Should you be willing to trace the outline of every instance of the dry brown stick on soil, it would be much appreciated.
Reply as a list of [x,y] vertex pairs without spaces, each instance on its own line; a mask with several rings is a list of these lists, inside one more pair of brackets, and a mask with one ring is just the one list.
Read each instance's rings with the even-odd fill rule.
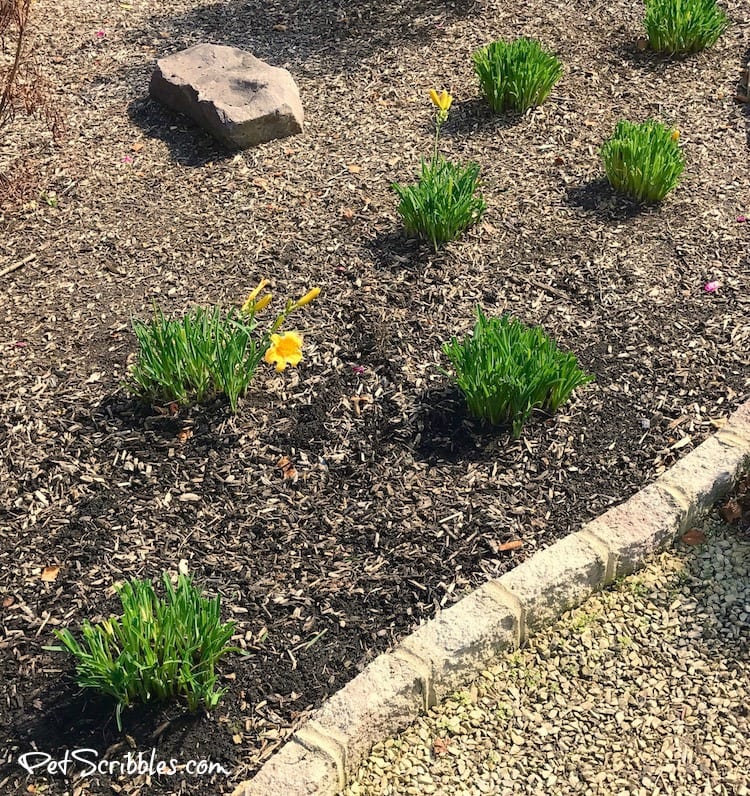
[[1,278],[24,266],[36,258],[37,255],[35,253],[29,255],[23,259],[7,267],[0,271],[0,278]]
[[517,274],[511,274],[511,278],[517,281],[524,282],[532,285],[540,289],[567,300],[570,298],[566,293],[554,287],[528,277]]

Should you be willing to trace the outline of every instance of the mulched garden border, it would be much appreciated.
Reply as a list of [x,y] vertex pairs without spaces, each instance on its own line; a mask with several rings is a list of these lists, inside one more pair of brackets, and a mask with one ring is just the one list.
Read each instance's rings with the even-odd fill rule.
[[[0,271],[25,261],[2,277],[3,369],[0,379],[0,573],[3,766],[0,787],[10,793],[47,785],[46,793],[217,793],[250,776],[311,710],[390,644],[488,577],[501,573],[642,487],[710,434],[748,395],[748,175],[748,107],[733,100],[748,54],[748,27],[740,0],[723,3],[734,23],[713,50],[690,58],[667,59],[639,50],[641,8],[624,2],[559,4],[353,2],[345,6],[292,0],[204,5],[192,2],[101,4],[95,9],[66,0],[37,6],[35,50],[66,118],[67,132],[54,144],[39,123],[20,116],[2,133],[0,171],[25,169],[39,187],[32,197],[1,200]],[[190,717],[177,705],[128,711],[124,735],[117,732],[111,706],[77,690],[68,658],[45,651],[55,628],[105,616],[118,607],[112,586],[126,577],[156,577],[184,563],[208,593],[220,593],[248,657],[228,657],[221,670],[229,692],[212,714]],[[322,296],[294,321],[306,335],[305,360],[294,373],[261,372],[235,418],[223,402],[177,413],[138,405],[120,387],[134,345],[129,318],[146,317],[155,299],[170,313],[201,303],[237,304],[265,276],[272,278],[278,302],[319,283]],[[597,378],[554,418],[536,414],[520,441],[472,422],[443,372],[442,341],[471,329],[475,305],[542,325]],[[146,89],[155,58],[203,40],[236,45],[293,72],[307,113],[304,134],[241,153],[224,153],[191,125],[148,100]],[[430,87],[449,88],[456,98],[441,140],[445,156],[480,162],[488,211],[481,225],[439,253],[402,237],[390,183],[410,181],[431,144]],[[612,194],[602,179],[597,149],[621,116],[640,120],[651,114],[679,127],[688,165],[682,183],[660,208],[640,209]],[[489,39],[522,35],[536,36],[559,55],[567,71],[546,104],[522,117],[493,118],[479,100],[468,54]],[[157,749],[160,759],[212,758],[232,770],[230,777],[27,779],[14,760],[34,747],[52,754],[86,745],[116,761],[129,751]]]

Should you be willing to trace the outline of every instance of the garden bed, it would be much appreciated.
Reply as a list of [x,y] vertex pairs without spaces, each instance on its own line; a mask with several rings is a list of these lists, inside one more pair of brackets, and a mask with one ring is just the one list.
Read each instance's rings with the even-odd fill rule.
[[[3,371],[0,377],[0,561],[3,766],[0,790],[18,794],[46,778],[25,779],[15,760],[21,753],[91,747],[117,761],[134,748],[165,759],[211,758],[232,771],[230,777],[92,777],[73,784],[52,776],[44,793],[157,793],[216,794],[249,777],[311,710],[422,620],[632,494],[712,433],[750,393],[747,364],[749,340],[748,114],[734,99],[750,39],[741,1],[723,3],[734,23],[710,52],[672,60],[639,49],[641,8],[629,3],[325,3],[282,0],[223,5],[168,1],[155,16],[152,3],[104,3],[95,11],[65,0],[36,6],[37,51],[67,119],[67,131],[54,148],[36,123],[20,116],[2,133],[1,169],[22,156],[37,188],[23,200],[3,204],[0,269],[26,261],[2,279]],[[117,611],[112,585],[130,576],[157,578],[182,562],[207,593],[219,593],[248,657],[228,656],[220,667],[228,693],[211,714],[189,717],[177,706],[127,711],[119,734],[111,706],[77,690],[69,657],[45,651],[54,630]],[[154,300],[171,313],[199,304],[237,305],[262,277],[271,278],[277,302],[320,284],[322,296],[289,322],[306,333],[305,360],[281,375],[263,365],[236,417],[221,400],[194,410],[142,407],[120,389],[134,341],[129,318],[147,318]],[[293,72],[307,113],[305,134],[229,156],[194,128],[145,97],[155,58],[204,40],[234,45]],[[519,440],[472,422],[445,374],[441,343],[472,328],[477,303],[490,315],[507,311],[544,329],[597,377],[553,418],[535,414]],[[411,180],[432,143],[428,88],[450,88],[455,98],[440,144],[446,157],[480,162],[488,212],[478,226],[439,253],[402,237],[391,182]],[[642,210],[613,194],[603,179],[597,150],[621,117],[640,121],[651,114],[680,129],[687,165],[681,184],[660,207]],[[566,72],[545,104],[522,117],[494,118],[480,101],[469,54],[492,38],[536,36],[562,59]]]

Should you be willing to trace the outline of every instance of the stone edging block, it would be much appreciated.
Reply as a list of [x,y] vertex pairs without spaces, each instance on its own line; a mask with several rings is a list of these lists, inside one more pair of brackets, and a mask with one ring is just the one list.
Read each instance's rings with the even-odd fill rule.
[[343,788],[347,777],[369,751],[376,738],[385,737],[407,727],[423,709],[425,680],[429,681],[429,671],[417,661],[411,661],[392,653],[385,653],[374,660],[357,676],[325,702],[282,749],[267,762],[253,779],[243,783],[233,792],[233,796],[305,796],[309,794],[335,794]]
[[585,601],[596,589],[639,568],[649,556],[667,546],[702,513],[730,490],[750,460],[750,400],[733,414],[723,429],[685,456],[664,475],[619,506],[613,507],[572,534],[536,554],[500,578],[488,582],[414,631],[391,652],[376,657],[360,674],[330,698],[264,766],[253,779],[238,786],[232,796],[337,796],[373,744],[409,725],[420,713],[467,683],[498,653],[522,644],[529,633]]
[[593,591],[605,583],[607,571],[608,556],[601,546],[577,534],[571,534],[545,549],[541,550],[496,581],[519,600],[523,611],[520,636],[521,643],[526,640],[528,632],[556,618],[562,613],[578,605],[590,596]]
[[425,663],[430,680],[423,682],[424,708],[428,709],[456,690],[477,671],[485,667],[498,652],[518,644],[523,620],[521,607],[508,593],[491,582],[482,586],[414,631],[394,650],[396,655],[406,653]]
[[603,514],[585,525],[582,530],[575,535],[585,539],[597,539],[609,552],[605,582],[631,573],[640,566],[645,559],[663,547],[683,529],[689,508],[656,482],[637,493],[624,503],[608,510]]
[[656,481],[675,496],[680,497],[693,513],[706,510],[731,489],[747,457],[747,452],[750,447],[750,412],[748,412],[748,436],[745,440],[739,433],[742,429],[735,423],[736,432],[726,428],[707,440],[679,461]]
[[336,794],[340,789],[340,778],[333,761],[320,752],[307,749],[294,737],[282,747],[260,770],[252,780],[241,783],[233,792],[232,796],[281,796],[287,794],[291,796],[310,796],[314,794]]

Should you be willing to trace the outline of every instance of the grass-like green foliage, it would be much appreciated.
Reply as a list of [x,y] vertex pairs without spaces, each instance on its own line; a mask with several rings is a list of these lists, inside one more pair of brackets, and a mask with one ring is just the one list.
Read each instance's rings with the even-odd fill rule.
[[684,168],[684,159],[678,143],[679,133],[654,120],[636,124],[622,119],[616,126],[613,136],[604,143],[601,150],[601,155],[607,177],[613,188],[638,202],[651,203],[659,201],[677,185]]
[[514,439],[519,437],[523,426],[534,408],[553,413],[569,398],[573,390],[594,379],[580,370],[575,355],[560,351],[554,341],[548,337],[541,327],[528,327],[508,315],[487,319],[478,306],[477,320],[472,334],[459,341],[455,337],[443,345],[443,350],[455,369],[455,382],[463,394],[471,414],[492,424],[511,424]]
[[161,701],[180,696],[185,697],[189,710],[194,711],[202,704],[207,708],[213,708],[227,689],[216,689],[215,665],[225,653],[238,650],[227,645],[234,632],[234,622],[222,624],[220,616],[220,597],[205,599],[187,576],[181,574],[175,588],[166,572],[164,576],[165,598],[158,597],[151,581],[128,580],[118,589],[123,612],[120,618],[113,617],[96,625],[84,621],[82,629],[83,640],[80,644],[67,628],[54,633],[64,646],[46,648],[59,651],[66,649],[77,659],[77,681],[81,687],[95,689],[117,700],[116,719],[121,729],[121,711],[135,702]]
[[559,60],[552,54],[545,51],[536,40],[520,38],[510,42],[499,40],[475,51],[472,56],[475,72],[479,80],[482,91],[494,113],[500,114],[510,110],[523,112],[529,108],[541,104],[549,95],[552,88],[562,75],[563,67]]
[[172,319],[166,317],[157,305],[152,319],[147,323],[134,319],[133,327],[139,346],[136,362],[130,370],[128,388],[138,397],[153,403],[175,402],[181,405],[204,401],[218,394],[226,394],[233,412],[237,410],[238,397],[244,394],[267,347],[267,340],[257,340],[253,335],[255,324],[253,316],[244,315],[231,309],[225,314],[219,306],[208,309],[198,307],[191,310],[183,318]]
[[423,160],[419,183],[405,186],[395,183],[391,186],[400,199],[398,211],[403,221],[405,231],[409,234],[431,242],[436,251],[442,244],[458,237],[480,219],[486,208],[483,197],[476,193],[478,189],[480,166],[472,162],[465,166],[448,161],[438,154],[430,160]]
[[727,16],[714,0],[645,0],[645,16],[644,21],[650,48],[658,52],[677,53],[693,53],[713,45],[726,29],[728,22]]

